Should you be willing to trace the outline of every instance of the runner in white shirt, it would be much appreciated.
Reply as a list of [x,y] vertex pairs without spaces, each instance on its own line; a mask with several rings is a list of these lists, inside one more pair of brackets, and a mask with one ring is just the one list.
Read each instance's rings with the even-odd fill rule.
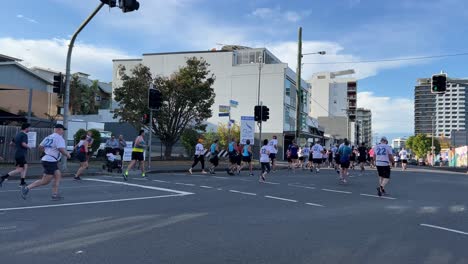
[[266,139],[263,141],[263,145],[260,151],[260,160],[262,171],[261,176],[259,180],[264,182],[266,180],[265,177],[270,171],[270,154],[271,146],[268,145],[268,139]]
[[190,169],[189,168],[189,173],[192,174],[192,170],[198,163],[199,162],[201,163],[202,171],[201,173],[203,174],[207,174],[207,173],[204,169],[205,166],[204,161],[205,157],[204,156],[205,150],[203,144],[202,146],[203,140],[204,139],[200,139],[199,138],[198,143],[195,147],[195,150],[194,161]]
[[313,146],[311,150],[312,152],[313,163],[313,167],[311,170],[312,172],[315,167],[315,172],[318,173],[319,173],[320,169],[320,164],[322,163],[323,157],[323,147],[320,145],[318,140],[316,140],[316,142],[314,146]]
[[309,162],[310,148],[306,143],[302,149],[303,159],[303,169],[305,169],[309,168],[310,165]]
[[270,154],[269,154],[271,161],[272,165],[272,169],[274,173],[276,170],[276,157],[278,150],[278,142],[277,137],[275,134],[272,139],[271,141],[270,139],[268,146],[269,144],[270,149],[269,150]]
[[380,197],[382,194],[386,194],[385,187],[389,181],[390,177],[390,166],[394,163],[393,154],[392,156],[393,151],[391,147],[387,145],[388,141],[386,137],[382,137],[380,143],[374,147],[374,159],[376,164],[379,177],[379,185],[377,188],[377,192]]
[[64,137],[63,139],[63,134],[66,129],[63,125],[57,124],[54,128],[54,133],[45,138],[40,144],[39,149],[44,151],[45,154],[42,159],[42,164],[44,171],[43,178],[40,180],[38,180],[27,186],[22,186],[21,193],[22,198],[26,199],[28,194],[31,189],[41,186],[49,184],[53,177],[55,177],[53,186],[52,191],[52,199],[53,201],[64,199],[58,194],[58,189],[61,178],[61,173],[58,167],[58,163],[63,155],[70,159],[70,154],[66,151],[66,147]]
[[403,171],[406,170],[408,161],[407,160],[408,153],[407,152],[405,149],[406,148],[402,148],[400,152],[399,153],[400,158],[402,165],[402,169]]

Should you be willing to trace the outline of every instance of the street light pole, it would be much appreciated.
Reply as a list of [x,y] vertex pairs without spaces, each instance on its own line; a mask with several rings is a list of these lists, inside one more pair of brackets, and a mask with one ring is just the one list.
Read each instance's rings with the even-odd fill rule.
[[298,32],[298,52],[297,56],[296,85],[296,132],[295,136],[297,145],[298,144],[300,144],[299,139],[300,132],[302,121],[301,123],[302,107],[302,99],[303,95],[301,85],[301,77],[302,53],[302,27],[299,27]]
[[[258,69],[259,67],[258,85],[257,106],[258,104],[260,107],[260,100],[261,82],[261,74],[263,59],[264,58],[263,54],[261,54],[258,59],[259,60]],[[259,127],[259,151],[261,147],[262,133],[262,116],[263,110],[261,107],[260,115],[260,119],[258,123]]]
[[434,143],[434,128],[435,114],[433,114],[431,120],[432,118],[432,134],[431,132],[432,136],[431,151],[431,165],[434,166],[434,148],[435,150]]
[[[67,56],[66,67],[65,90],[65,96],[63,106],[63,125],[66,126],[68,122],[70,93],[70,73],[71,57],[74,43],[78,35],[83,29],[92,19],[100,10],[104,5],[102,1],[93,12],[84,21],[73,35],[70,41]],[[65,171],[67,168],[67,159],[62,159],[62,169]],[[64,135],[65,141],[68,146],[68,132],[69,131],[65,130]]]

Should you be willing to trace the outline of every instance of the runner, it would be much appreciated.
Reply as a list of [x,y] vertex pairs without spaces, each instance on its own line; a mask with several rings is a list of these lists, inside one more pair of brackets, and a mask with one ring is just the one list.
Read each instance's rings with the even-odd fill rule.
[[333,160],[334,152],[333,148],[335,147],[331,147],[331,149],[329,149],[327,153],[328,157],[328,168],[332,168],[333,166]]
[[386,194],[385,187],[388,183],[390,178],[390,171],[391,173],[390,165],[394,163],[393,156],[393,151],[391,147],[387,145],[388,141],[386,137],[382,137],[380,143],[374,147],[374,158],[378,173],[379,177],[379,185],[377,188],[377,192],[380,197],[382,194]]
[[145,172],[144,155],[144,151],[146,147],[146,144],[144,138],[144,134],[145,134],[144,130],[140,130],[138,135],[134,141],[134,145],[132,151],[131,159],[132,159],[123,175],[124,180],[127,181],[128,179],[128,174],[129,170],[133,168],[133,167],[137,162],[140,164],[140,168],[142,173],[142,177],[146,177]]
[[298,151],[298,162],[297,166],[300,168],[304,167],[303,166],[303,162],[304,158],[303,155],[303,151],[302,147],[299,146]]
[[94,138],[92,137],[93,135],[92,136],[92,131],[89,130],[87,133],[87,135],[86,139],[88,143],[88,151],[86,161],[89,162],[89,160],[92,155],[93,154],[92,145],[94,142]]
[[345,138],[344,144],[342,144],[339,148],[338,152],[340,157],[340,167],[341,165],[340,181],[343,183],[347,183],[346,179],[349,173],[348,172],[350,165],[350,159],[352,150],[349,146],[350,142],[346,139]]
[[356,151],[354,146],[351,147],[350,163],[350,167],[353,171],[355,167],[356,155]]
[[289,155],[291,163],[291,168],[295,174],[295,168],[297,167],[298,161],[298,145],[297,145],[295,140],[293,140],[291,146],[290,144],[288,151],[289,149]]
[[310,154],[310,148],[306,143],[302,149],[303,155],[303,169],[308,169],[310,166],[309,158]]
[[364,173],[366,160],[367,160],[367,148],[365,147],[365,143],[362,143],[360,147],[358,149],[358,161],[361,169],[360,172],[361,177]]
[[58,191],[59,185],[61,178],[61,173],[58,167],[58,163],[63,155],[70,159],[70,155],[66,149],[66,145],[63,136],[64,130],[67,130],[64,126],[60,124],[56,124],[54,127],[54,133],[45,138],[39,145],[39,149],[44,151],[45,155],[41,159],[44,172],[42,179],[38,180],[27,186],[22,186],[21,191],[21,195],[23,199],[26,199],[28,194],[31,189],[41,186],[49,184],[54,176],[54,183],[52,189],[52,200],[55,201],[63,199],[63,197],[59,195]]
[[272,168],[273,172],[276,172],[276,157],[278,150],[278,142],[276,134],[275,136],[274,134],[272,138],[269,142],[270,150],[269,149],[271,162],[272,164]]
[[233,137],[231,141],[228,145],[228,153],[230,165],[228,168],[226,168],[227,173],[232,176],[236,170],[237,164],[236,165],[237,156],[236,158],[237,154],[235,147],[236,143],[236,139],[234,138]]
[[266,180],[266,176],[270,171],[270,157],[269,159],[270,154],[269,151],[271,150],[271,146],[268,146],[269,143],[267,138],[263,141],[263,145],[260,151],[260,160],[262,171],[259,181],[261,181],[265,182]]
[[320,164],[322,163],[323,155],[323,147],[319,144],[319,140],[317,139],[315,142],[314,146],[312,148],[312,158],[313,168],[312,166],[311,171],[312,173],[315,168],[315,173],[319,173],[320,169]]
[[370,162],[370,166],[371,168],[375,168],[374,161],[374,148],[375,146],[371,148],[368,153],[369,155]]
[[[330,164],[334,164],[329,166],[332,167],[336,170],[338,170],[337,165],[337,161],[336,157],[338,154],[338,145],[336,144],[331,147],[332,157],[333,160],[332,161]],[[338,161],[339,163],[339,158]]]
[[402,171],[405,171],[407,168],[407,162],[408,164],[407,156],[408,154],[404,147],[403,147],[399,153],[402,165]]
[[326,148],[324,148],[322,154],[322,164],[325,166],[323,167],[327,167],[327,164],[328,152]]
[[15,157],[16,165],[16,169],[6,174],[0,178],[0,188],[4,180],[13,175],[20,174],[21,176],[20,186],[26,186],[25,178],[27,173],[28,165],[26,159],[26,155],[29,148],[28,141],[28,137],[27,133],[29,132],[30,124],[25,122],[21,127],[21,131],[16,135],[14,140],[16,148]]
[[219,160],[218,156],[219,152],[218,139],[217,140],[216,138],[210,147],[210,155],[211,153],[210,164],[211,162],[213,166],[209,168],[210,175],[211,174],[215,174],[215,169],[219,164]]
[[247,139],[246,143],[242,148],[242,164],[239,170],[239,174],[243,168],[246,162],[248,164],[249,168],[250,176],[254,176],[253,172],[252,159],[252,149],[250,145],[250,141],[251,140]]
[[88,162],[86,159],[86,153],[88,153],[88,142],[86,139],[86,135],[83,135],[78,143],[75,148],[77,153],[77,158],[80,162],[80,166],[78,170],[74,176],[74,180],[81,180],[80,176],[84,170],[88,167]]
[[188,170],[190,174],[192,174],[192,170],[200,161],[202,169],[201,173],[203,174],[207,174],[207,173],[204,169],[205,165],[204,161],[205,157],[204,156],[205,150],[203,144],[202,146],[203,140],[204,139],[198,139],[198,144],[196,144],[195,149],[194,161],[190,169]]
[[238,140],[235,146],[236,152],[236,171],[238,175],[240,174],[242,159],[242,153],[243,149],[242,145],[241,145],[239,140]]

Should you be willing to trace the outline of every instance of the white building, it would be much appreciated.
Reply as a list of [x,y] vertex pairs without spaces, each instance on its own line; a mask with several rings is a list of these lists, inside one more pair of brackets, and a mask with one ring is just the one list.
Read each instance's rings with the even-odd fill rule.
[[364,143],[369,146],[372,146],[372,115],[371,110],[362,108],[358,108],[356,112],[356,122],[357,140],[357,145]]
[[[254,116],[254,107],[257,103],[257,95],[259,83],[259,66],[261,66],[260,87],[260,99],[264,105],[268,106],[270,110],[270,119],[263,123],[262,138],[269,138],[273,135],[277,135],[281,146],[286,145],[293,139],[296,128],[296,74],[289,68],[287,64],[282,62],[265,48],[254,49],[250,48],[233,46],[225,46],[222,50],[163,53],[153,53],[143,54],[142,58],[135,59],[113,60],[113,89],[122,85],[118,70],[120,65],[125,66],[127,73],[135,66],[141,63],[150,68],[153,75],[169,76],[181,67],[186,65],[187,58],[196,57],[205,59],[210,65],[209,70],[214,74],[216,79],[213,86],[216,95],[214,104],[212,108],[213,115],[208,121],[208,130],[213,128],[220,124],[228,124],[228,117],[219,117],[219,106],[230,106],[230,99],[238,102],[238,107],[231,107],[230,118],[239,124],[242,116]],[[311,107],[306,99],[303,105],[303,111],[302,116],[305,121],[303,127],[301,135],[305,138],[310,137],[314,133],[318,133],[318,124],[308,116]],[[310,86],[303,80],[301,84],[305,97],[309,99]]]
[[318,119],[320,124],[325,128],[325,134],[330,137],[339,140],[347,138],[351,141],[351,144],[356,144],[356,140],[357,132],[355,126],[357,99],[357,80],[354,78],[349,78],[339,77],[353,74],[355,70],[347,70],[336,72],[323,72],[315,73],[312,78],[308,81],[313,88],[310,94],[311,98],[310,116]]
[[401,148],[404,148],[406,144],[407,138],[397,138],[392,140],[392,144],[391,145],[394,150],[397,151],[401,150]]
[[[467,121],[466,119],[468,103],[467,99],[468,93],[467,84],[462,84],[448,83],[446,93],[436,95],[436,119],[434,120],[435,128],[435,135],[438,137],[445,137],[450,138],[452,130],[453,131],[465,130],[467,126]],[[459,81],[468,83],[468,80],[453,80],[453,82]]]

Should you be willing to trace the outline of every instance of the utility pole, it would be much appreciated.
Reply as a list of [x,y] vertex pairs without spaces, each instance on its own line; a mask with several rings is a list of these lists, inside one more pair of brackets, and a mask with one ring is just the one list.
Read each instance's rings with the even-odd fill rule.
[[296,136],[295,134],[297,144],[299,144],[298,140],[299,140],[300,131],[302,128],[302,100],[303,94],[301,86],[301,77],[302,55],[302,27],[299,27],[298,34],[298,51],[297,58],[296,83],[296,87],[297,91],[296,96],[297,100],[296,101],[296,112],[297,110],[296,117]]
[[[257,105],[261,106],[260,105],[260,100],[261,82],[261,74],[263,59],[264,57],[262,53],[259,57],[259,66],[258,64],[259,69],[258,86]],[[262,133],[262,109],[260,108],[261,109],[260,114],[260,120],[258,121],[259,129],[259,151],[261,147]]]
[[[65,90],[65,96],[63,106],[63,125],[66,126],[68,125],[69,106],[70,94],[70,73],[71,57],[74,44],[76,39],[78,35],[83,29],[92,19],[100,10],[104,5],[102,1],[97,7],[85,20],[73,35],[70,41],[67,56],[66,67]],[[62,159],[62,170],[67,171],[67,158]],[[64,133],[65,142],[69,143],[68,142],[68,131],[66,129]]]
[[431,120],[432,118],[432,130],[431,128],[432,132],[432,137],[431,142],[432,140],[431,147],[431,164],[433,167],[434,163],[434,153],[435,155],[434,148],[435,150],[434,143],[434,128],[435,114],[433,113]]

